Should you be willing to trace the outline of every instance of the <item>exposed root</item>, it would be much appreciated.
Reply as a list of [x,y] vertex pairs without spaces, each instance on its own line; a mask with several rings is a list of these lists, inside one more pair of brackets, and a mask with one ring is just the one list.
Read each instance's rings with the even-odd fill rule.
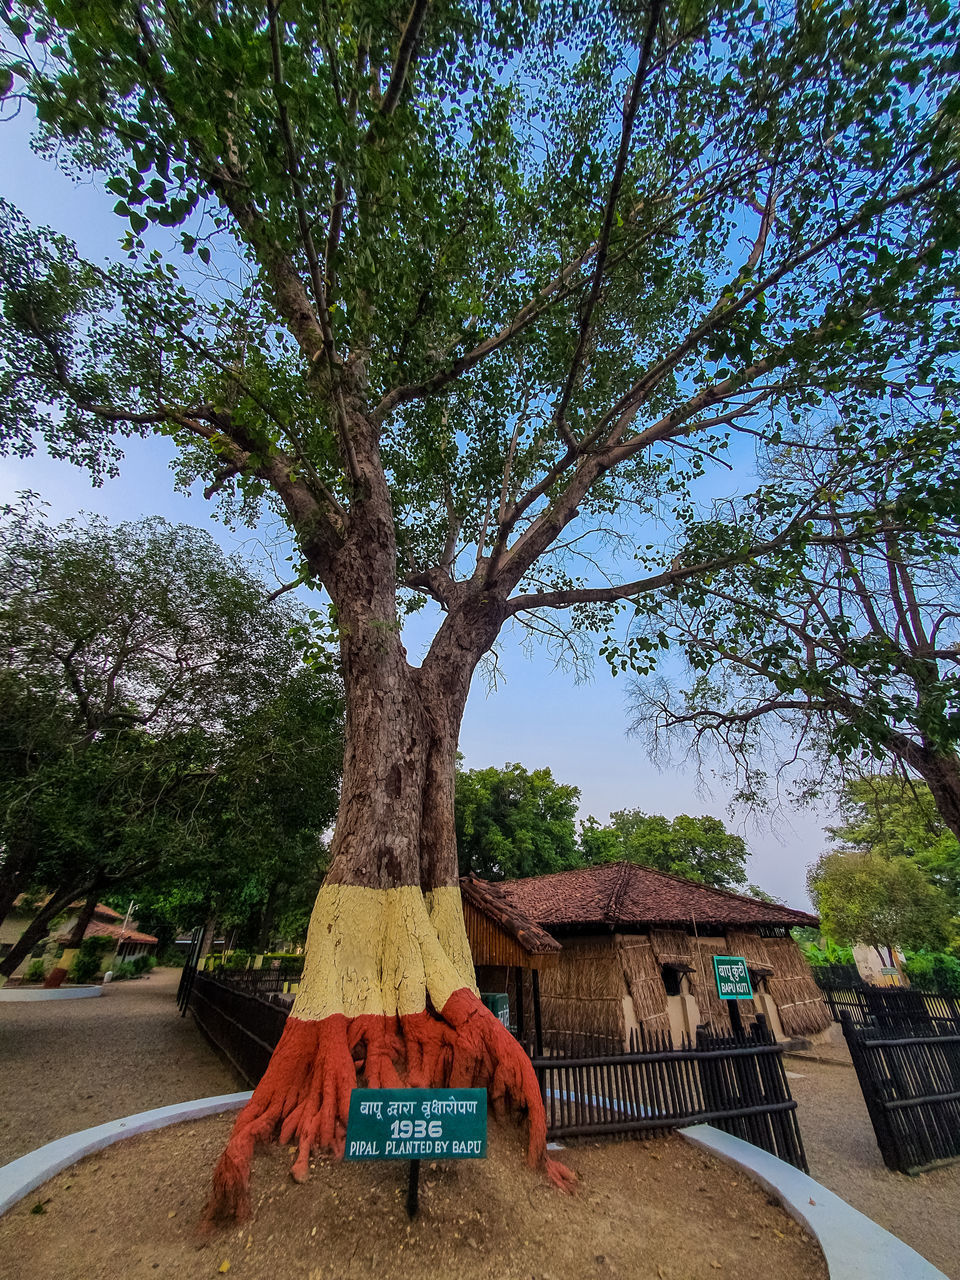
[[298,1149],[290,1174],[299,1182],[308,1177],[310,1158],[324,1151],[339,1159],[343,1156],[350,1094],[353,1087],[486,1087],[492,1109],[501,1117],[511,1110],[526,1116],[529,1124],[527,1158],[532,1167],[543,1166],[550,1180],[563,1190],[572,1190],[575,1175],[546,1155],[546,1121],[536,1074],[521,1046],[470,989],[460,988],[449,997],[439,1015],[431,1010],[390,1016],[364,1014],[350,1019],[335,1013],[317,1021],[290,1016],[278,1046],[250,1102],[241,1113],[214,1173],[212,1193],[203,1217],[211,1225],[250,1217],[249,1179],[252,1154],[257,1141],[268,1141],[278,1134],[281,1144],[297,1141]]

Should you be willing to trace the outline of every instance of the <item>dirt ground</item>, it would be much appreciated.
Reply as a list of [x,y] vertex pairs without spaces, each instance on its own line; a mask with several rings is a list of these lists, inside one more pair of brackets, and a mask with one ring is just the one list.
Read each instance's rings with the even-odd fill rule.
[[173,1001],[180,975],[177,969],[156,969],[149,977],[106,985],[100,998],[0,1005],[0,1165],[47,1142],[86,1127],[162,1105],[231,1092],[245,1087],[213,1052],[190,1018],[180,1019]]
[[827,1280],[820,1251],[759,1187],[675,1137],[659,1141],[614,1143],[569,1149],[561,1154],[583,1181],[576,1196],[564,1196],[522,1163],[517,1133],[491,1123],[487,1159],[422,1166],[420,1215],[410,1224],[404,1210],[407,1164],[322,1164],[302,1187],[288,1178],[289,1151],[261,1148],[254,1165],[254,1219],[201,1241],[197,1232],[198,1213],[208,1189],[212,1165],[226,1138],[233,1118],[226,1115],[129,1139],[79,1163],[34,1192],[0,1220],[0,1280],[197,1280],[229,1273],[241,1280],[634,1280]]
[[953,1280],[960,1280],[960,1163],[911,1177],[888,1171],[882,1161],[854,1070],[844,1048],[835,1055],[840,1065],[824,1064],[796,1057],[786,1058],[790,1087],[797,1101],[800,1127],[812,1176],[915,1249]]

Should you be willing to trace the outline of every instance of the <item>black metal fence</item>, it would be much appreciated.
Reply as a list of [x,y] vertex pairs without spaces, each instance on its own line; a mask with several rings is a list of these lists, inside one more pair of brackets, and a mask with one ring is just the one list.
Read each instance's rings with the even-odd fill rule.
[[[931,1032],[941,1031],[947,1034],[960,1030],[960,1001],[955,997],[936,995],[905,987],[878,987],[860,982],[842,986],[825,985],[818,970],[813,969],[834,1021],[840,1022],[845,1011],[857,1022],[864,1023],[873,1022],[888,1029],[921,1027]],[[829,966],[835,969],[847,966]]]
[[873,1023],[858,1024],[849,1011],[842,1012],[841,1023],[884,1162],[889,1169],[912,1175],[946,1161],[960,1160],[960,1022],[949,1031],[946,1020],[925,1019],[911,1026],[902,1019],[897,1029]]
[[551,1047],[551,1052],[532,1059],[541,1085],[550,1137],[561,1138],[618,1135],[646,1136],[698,1123],[710,1123],[768,1151],[806,1172],[807,1165],[793,1101],[782,1060],[782,1052],[761,1016],[741,1038],[719,1034],[705,1026],[698,1029],[696,1042],[676,1048],[668,1036],[632,1035],[628,1052],[621,1045],[598,1054],[571,1056]]
[[287,991],[289,986],[298,982],[302,975],[303,960],[285,962],[258,969],[243,969],[233,970],[223,966],[210,971],[209,975],[237,990],[252,994],[268,995]]
[[211,1041],[227,1058],[241,1077],[253,1087],[259,1081],[280,1038],[289,1012],[289,1004],[277,995],[263,995],[242,990],[236,982],[225,980],[220,973],[210,974],[198,972],[194,978],[189,998],[190,1009],[200,1027]]
[[[805,1170],[807,1166],[793,1101],[783,1065],[781,1050],[761,1017],[741,1040],[703,1028],[698,1031],[696,1043],[675,1048],[668,1036],[633,1035],[626,1053],[621,1042],[572,1034],[550,1040],[547,1051],[531,1058],[540,1083],[551,1138],[621,1135],[646,1136],[702,1122],[712,1123]],[[289,1009],[290,997],[246,989],[235,972],[196,973],[189,996],[191,1010],[202,1030],[249,1084],[257,1084],[281,1035]]]

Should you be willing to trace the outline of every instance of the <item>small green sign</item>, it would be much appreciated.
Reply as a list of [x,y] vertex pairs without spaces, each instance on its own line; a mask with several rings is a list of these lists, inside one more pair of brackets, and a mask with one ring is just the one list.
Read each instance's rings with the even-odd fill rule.
[[713,961],[718,997],[727,1000],[752,999],[753,993],[746,961],[743,957],[723,956],[714,956]]
[[486,1156],[487,1130],[487,1095],[484,1089],[355,1089],[351,1093],[346,1140],[345,1160],[405,1160],[481,1158]]

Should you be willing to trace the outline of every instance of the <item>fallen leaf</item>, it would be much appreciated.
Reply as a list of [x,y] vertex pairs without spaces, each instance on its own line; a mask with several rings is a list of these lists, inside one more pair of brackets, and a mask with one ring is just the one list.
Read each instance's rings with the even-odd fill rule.
[[176,1210],[172,1210],[168,1212],[168,1218],[171,1219],[175,1217],[176,1215]]
[[231,1265],[229,1260],[225,1259],[220,1265],[218,1269],[218,1273],[225,1273],[229,1271]]
[[811,1197],[808,1201],[810,1205],[816,1205],[817,1202]]

